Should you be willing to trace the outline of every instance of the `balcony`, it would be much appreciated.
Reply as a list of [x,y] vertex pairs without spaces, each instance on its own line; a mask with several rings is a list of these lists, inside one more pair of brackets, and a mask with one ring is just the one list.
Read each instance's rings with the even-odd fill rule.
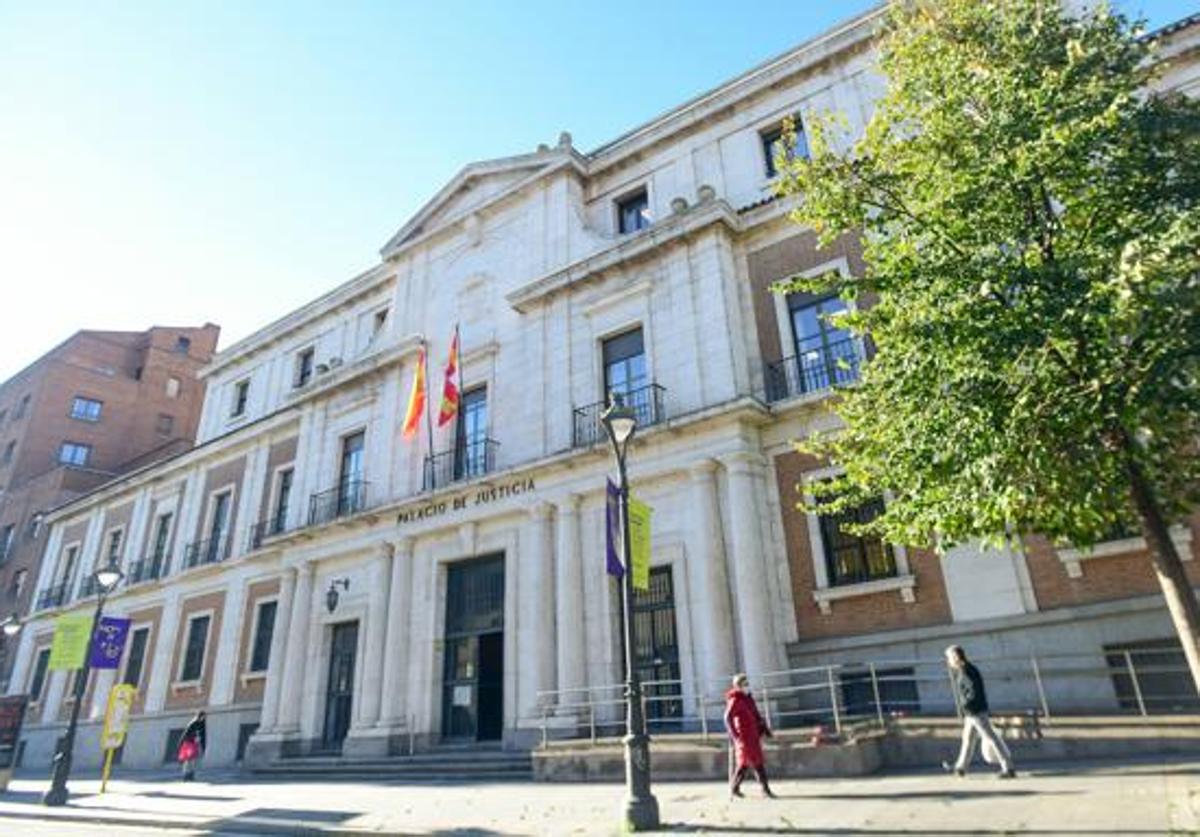
[[766,365],[766,393],[768,402],[772,403],[853,383],[858,380],[862,358],[858,342],[853,339],[846,339],[815,347],[800,354]]
[[154,555],[132,563],[129,568],[127,584],[132,585],[146,582],[160,578],[166,561],[165,555]]
[[218,537],[209,538],[191,543],[185,547],[183,567],[187,569],[210,564],[218,563],[227,559],[230,554],[230,539],[223,535]]
[[38,595],[37,600],[36,609],[41,610],[62,606],[66,600],[67,596],[68,585],[64,583],[44,590]]
[[499,443],[489,438],[481,438],[424,458],[423,491],[429,491],[439,489],[457,482],[473,479],[493,472]]
[[339,518],[348,517],[363,511],[367,508],[368,489],[369,483],[361,480],[351,480],[343,482],[334,488],[312,495],[310,499],[307,522],[309,526],[319,525],[330,522]]
[[[636,413],[638,429],[642,429],[663,422],[666,417],[664,408],[665,388],[653,382],[652,384],[620,394],[625,406],[632,408]],[[572,439],[572,447],[589,447],[607,439],[601,420],[601,416],[608,406],[608,401],[601,401],[587,406],[574,409],[573,414]]]
[[287,531],[285,511],[270,518],[256,522],[251,528],[247,548],[251,551],[259,549],[267,538],[283,534]]
[[98,594],[99,588],[94,575],[90,574],[82,580],[80,591],[78,598],[81,600],[90,598]]

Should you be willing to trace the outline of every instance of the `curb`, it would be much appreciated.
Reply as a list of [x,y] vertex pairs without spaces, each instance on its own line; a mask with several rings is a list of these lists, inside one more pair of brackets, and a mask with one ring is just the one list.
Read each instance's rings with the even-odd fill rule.
[[47,823],[62,822],[102,825],[155,828],[165,830],[193,830],[210,834],[239,833],[292,835],[318,835],[322,837],[360,837],[364,835],[417,835],[422,832],[406,832],[367,828],[329,827],[299,820],[283,820],[236,816],[187,819],[163,819],[143,815],[120,816],[90,812],[80,809],[66,813],[48,815],[40,813],[0,809],[0,820],[15,819]]

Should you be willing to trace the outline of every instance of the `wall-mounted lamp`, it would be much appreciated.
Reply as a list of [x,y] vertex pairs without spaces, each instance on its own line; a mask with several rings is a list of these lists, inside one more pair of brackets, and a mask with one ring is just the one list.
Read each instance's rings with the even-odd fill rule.
[[339,595],[337,588],[340,586],[344,592],[348,592],[350,583],[348,578],[331,579],[330,585],[326,593],[326,604],[328,612],[332,614],[338,605]]

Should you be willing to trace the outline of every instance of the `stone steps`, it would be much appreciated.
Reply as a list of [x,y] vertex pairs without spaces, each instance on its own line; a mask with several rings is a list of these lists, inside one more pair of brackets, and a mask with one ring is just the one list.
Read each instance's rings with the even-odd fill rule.
[[256,775],[266,777],[341,779],[400,779],[419,782],[455,782],[530,781],[533,775],[532,757],[526,751],[511,752],[494,749],[477,749],[452,747],[413,755],[381,758],[346,758],[335,755],[317,755],[279,759],[249,769]]

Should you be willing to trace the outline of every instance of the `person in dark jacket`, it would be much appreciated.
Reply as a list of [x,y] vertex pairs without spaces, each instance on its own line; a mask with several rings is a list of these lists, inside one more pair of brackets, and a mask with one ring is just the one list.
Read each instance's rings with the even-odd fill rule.
[[203,754],[207,744],[206,729],[206,716],[204,711],[198,711],[185,727],[180,739],[180,759],[184,781],[190,781],[194,779],[196,763]]
[[734,745],[736,764],[730,774],[730,792],[732,796],[742,797],[740,786],[749,771],[754,770],[761,785],[765,796],[771,798],[775,796],[769,786],[761,740],[763,736],[770,737],[772,733],[759,711],[750,691],[748,677],[744,674],[737,674],[733,679],[733,688],[726,693],[727,706],[724,718],[725,724]]
[[945,657],[955,685],[957,700],[963,714],[963,730],[959,756],[955,763],[943,762],[943,768],[961,777],[965,776],[967,768],[973,758],[977,738],[982,740],[985,760],[991,762],[993,754],[1000,764],[999,778],[1012,778],[1016,775],[1009,750],[990,722],[989,709],[983,678],[978,669],[968,660],[962,646],[954,645],[946,648]]

